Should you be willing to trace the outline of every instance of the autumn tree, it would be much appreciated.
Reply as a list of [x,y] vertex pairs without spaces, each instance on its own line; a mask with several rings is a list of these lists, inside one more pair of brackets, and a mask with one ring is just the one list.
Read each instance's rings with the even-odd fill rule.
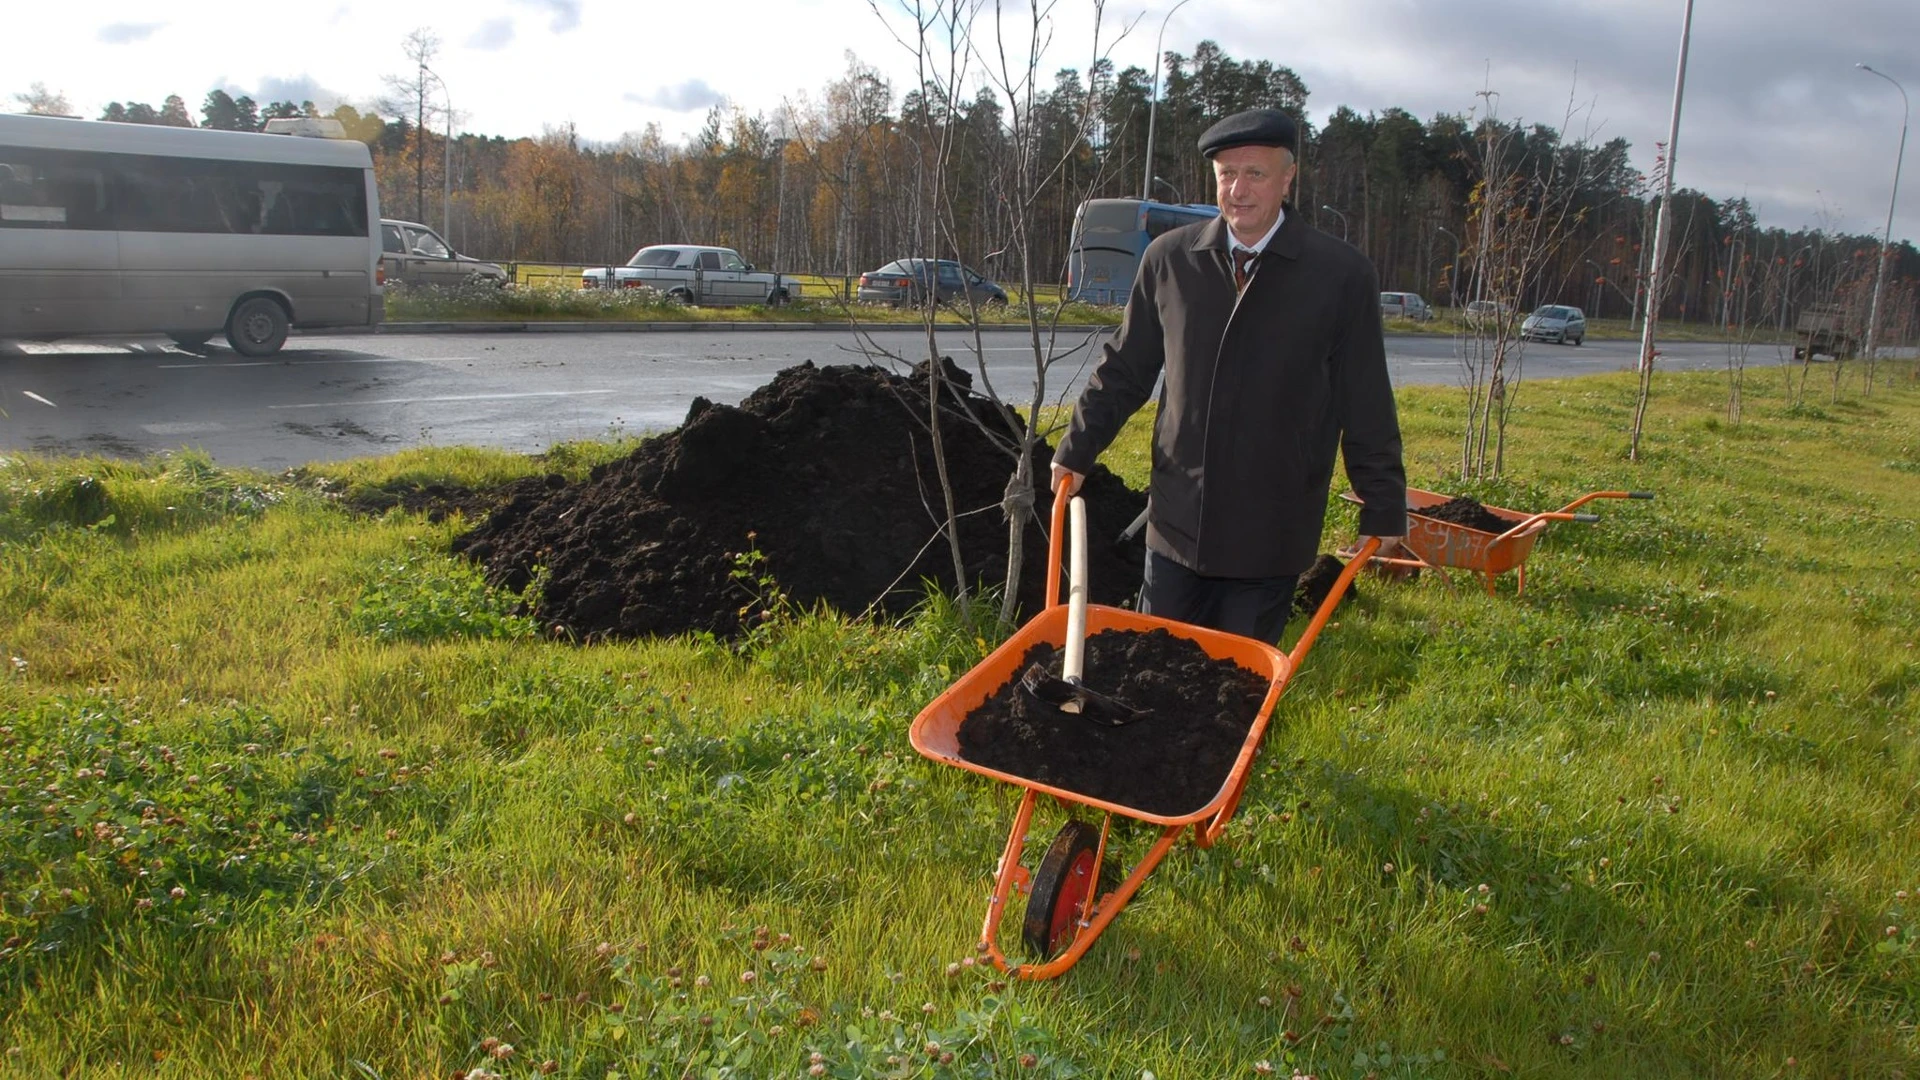
[[14,99],[21,107],[21,111],[29,115],[56,116],[68,116],[72,114],[72,108],[63,93],[48,90],[44,83],[36,82],[31,84],[27,92],[13,94]]

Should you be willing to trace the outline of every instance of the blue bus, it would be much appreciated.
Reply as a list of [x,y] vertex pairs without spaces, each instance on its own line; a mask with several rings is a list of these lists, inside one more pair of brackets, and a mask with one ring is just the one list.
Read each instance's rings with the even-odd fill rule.
[[1067,299],[1092,304],[1124,304],[1138,271],[1140,257],[1152,239],[1175,228],[1217,217],[1220,210],[1211,204],[1171,204],[1132,198],[1109,198],[1084,201],[1076,212],[1068,270]]

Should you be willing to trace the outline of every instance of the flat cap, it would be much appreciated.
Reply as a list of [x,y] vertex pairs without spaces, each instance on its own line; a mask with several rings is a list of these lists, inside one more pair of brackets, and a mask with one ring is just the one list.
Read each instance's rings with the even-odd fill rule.
[[1262,108],[1247,110],[1228,116],[1208,128],[1199,139],[1198,148],[1205,157],[1211,158],[1221,150],[1248,145],[1282,147],[1297,154],[1298,133],[1294,120],[1279,110]]

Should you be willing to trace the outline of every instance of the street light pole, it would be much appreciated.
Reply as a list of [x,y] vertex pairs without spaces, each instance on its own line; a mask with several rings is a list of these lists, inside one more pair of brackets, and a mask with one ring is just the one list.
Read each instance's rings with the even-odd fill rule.
[[1342,224],[1342,236],[1343,242],[1348,240],[1348,220],[1345,214],[1339,210],[1327,204],[1322,204],[1321,209],[1331,212],[1338,216]]
[[1656,351],[1657,333],[1665,268],[1665,251],[1670,218],[1674,176],[1677,164],[1677,148],[1694,2],[1686,0],[1668,137],[1661,196],[1656,217],[1648,280],[1646,316],[1641,328],[1640,355],[1638,361],[1639,386],[1631,431],[1629,459],[1637,462],[1639,439],[1642,429]]
[[442,238],[450,247],[453,243],[450,227],[451,156],[451,131],[453,123],[453,114],[450,101],[450,91],[444,78],[423,64],[421,68],[441,86],[445,105],[445,137],[443,141],[443,211]]
[[1870,396],[1872,388],[1873,366],[1876,351],[1880,309],[1891,255],[1890,246],[1891,227],[1896,205],[1909,117],[1909,102],[1903,86],[1896,80],[1864,63],[1858,63],[1857,67],[1889,82],[1900,92],[1903,103],[1903,118],[1892,191],[1890,198],[1874,291],[1872,297],[1865,346],[1867,363],[1866,391]]
[[1463,249],[1463,243],[1458,236],[1444,226],[1436,226],[1436,232],[1447,234],[1454,242],[1455,246],[1454,256],[1450,262],[1449,301],[1456,308],[1460,306],[1460,302],[1458,294],[1459,258],[1460,254]]
[[1146,141],[1144,171],[1141,199],[1146,200],[1151,198],[1151,185],[1153,177],[1153,145],[1160,71],[1163,66],[1161,46],[1167,24],[1175,12],[1191,0],[1179,0],[1163,19],[1162,25],[1157,36],[1153,60],[1154,72],[1150,94],[1149,125]]

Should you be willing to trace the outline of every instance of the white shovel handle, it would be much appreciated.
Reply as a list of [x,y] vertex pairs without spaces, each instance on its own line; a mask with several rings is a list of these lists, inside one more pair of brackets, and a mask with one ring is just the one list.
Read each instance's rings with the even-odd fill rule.
[[1069,505],[1069,607],[1062,677],[1069,682],[1078,683],[1082,677],[1087,615],[1087,556],[1085,504],[1082,498],[1074,496]]

